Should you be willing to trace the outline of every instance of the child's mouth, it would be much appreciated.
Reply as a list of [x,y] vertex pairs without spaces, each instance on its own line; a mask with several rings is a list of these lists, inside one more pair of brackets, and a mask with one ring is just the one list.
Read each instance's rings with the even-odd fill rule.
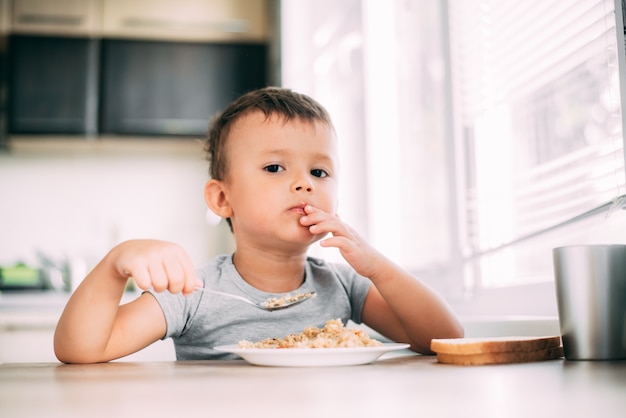
[[289,209],[291,211],[301,215],[306,215],[305,206],[306,205],[297,205],[299,206],[295,206]]

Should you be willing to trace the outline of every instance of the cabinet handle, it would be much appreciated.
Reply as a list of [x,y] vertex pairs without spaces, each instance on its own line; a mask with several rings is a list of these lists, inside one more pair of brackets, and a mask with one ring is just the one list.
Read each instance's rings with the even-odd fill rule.
[[133,17],[129,17],[122,20],[122,26],[128,28],[153,29],[196,29],[217,31],[230,32],[239,32],[243,33],[248,31],[250,26],[248,21],[241,19],[231,19],[219,21],[183,22],[179,22],[162,19],[156,19]]
[[18,21],[20,24],[35,25],[54,25],[59,26],[74,27],[82,25],[84,21],[84,16],[68,15],[57,15],[35,14],[30,13],[28,14],[23,14],[18,17]]

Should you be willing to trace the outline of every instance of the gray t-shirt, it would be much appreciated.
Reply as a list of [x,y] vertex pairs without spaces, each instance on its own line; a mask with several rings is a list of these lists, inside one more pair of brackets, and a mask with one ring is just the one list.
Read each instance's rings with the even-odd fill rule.
[[[345,325],[349,319],[357,324],[361,323],[361,312],[371,282],[346,265],[330,263],[309,256],[305,265],[305,279],[301,287],[289,294],[315,291],[317,296],[292,308],[271,312],[264,312],[244,302],[206,292],[196,292],[186,297],[181,294],[151,292],[160,304],[165,316],[167,327],[166,338],[173,338],[177,360],[219,359],[236,358],[236,356],[216,351],[211,348],[221,345],[237,344],[241,340],[256,341],[272,337],[282,337],[294,333],[299,333],[309,326],[323,327],[327,320],[340,318]],[[261,303],[270,297],[280,297],[286,294],[266,293],[251,286],[240,276],[232,262],[232,255],[221,255],[198,271],[199,278],[203,281],[206,288],[240,295]]]

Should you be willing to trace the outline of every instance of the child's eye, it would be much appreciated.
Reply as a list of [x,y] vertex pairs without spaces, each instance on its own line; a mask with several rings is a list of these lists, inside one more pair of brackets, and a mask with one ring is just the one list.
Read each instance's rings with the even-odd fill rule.
[[328,174],[325,170],[319,169],[313,169],[312,171],[311,169],[311,174],[316,177],[323,178],[328,176]]
[[270,164],[272,165],[265,166],[264,169],[266,171],[272,173],[276,173],[284,170],[284,168],[277,164]]

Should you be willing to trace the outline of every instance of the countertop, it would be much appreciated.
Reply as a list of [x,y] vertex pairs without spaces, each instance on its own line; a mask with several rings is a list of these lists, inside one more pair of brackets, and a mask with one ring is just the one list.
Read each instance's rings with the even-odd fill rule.
[[[0,293],[0,331],[27,330],[54,330],[59,317],[68,300],[70,295],[64,292],[47,292],[19,293]],[[461,316],[467,337],[479,337],[517,335],[559,335],[558,320],[557,316],[506,316]],[[121,303],[126,303],[139,296],[140,292],[126,292]]]
[[[21,293],[0,293],[0,363],[51,362],[56,361],[52,345],[54,331],[59,317],[69,297],[68,293],[58,292]],[[520,336],[539,336],[560,335],[558,317],[522,316],[469,316],[461,318],[467,337]],[[141,351],[123,359],[123,361],[168,361],[175,360],[174,347],[171,339],[160,341]],[[122,303],[132,300],[139,294],[135,292],[127,292],[124,296]],[[363,326],[372,337],[383,340],[380,335]]]
[[55,363],[0,364],[0,415],[8,417],[120,417],[131,416],[274,417],[278,416],[311,417],[516,417],[622,417],[626,408],[626,362],[579,362],[560,360],[520,364],[481,366],[457,366],[438,363],[435,357],[415,355],[388,355],[373,363],[361,366],[292,368],[252,366],[243,361],[145,362],[116,362],[88,365],[67,365]]

